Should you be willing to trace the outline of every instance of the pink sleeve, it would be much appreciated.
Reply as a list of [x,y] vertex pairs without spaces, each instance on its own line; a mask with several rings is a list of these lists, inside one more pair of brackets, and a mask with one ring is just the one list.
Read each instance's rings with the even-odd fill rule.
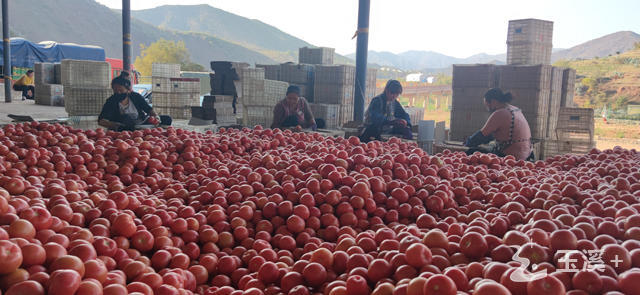
[[481,130],[482,134],[486,136],[490,135],[497,131],[501,124],[502,119],[499,112],[493,112],[490,116],[485,124]]

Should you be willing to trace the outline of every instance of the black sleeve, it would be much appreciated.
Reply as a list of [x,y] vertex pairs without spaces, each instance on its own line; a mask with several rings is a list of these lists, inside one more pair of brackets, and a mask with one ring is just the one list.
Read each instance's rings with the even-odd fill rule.
[[103,107],[99,116],[99,120],[104,119],[115,122],[119,121],[119,111],[117,106],[117,102],[113,95],[107,99],[107,100],[103,106]]
[[140,94],[136,92],[131,92],[129,96],[132,101],[134,102],[135,106],[143,111],[147,114],[152,110],[152,108]]
[[493,136],[489,135],[490,136],[484,136],[481,131],[477,131],[465,141],[464,145],[468,147],[476,147],[482,144],[484,144],[488,143],[493,140]]

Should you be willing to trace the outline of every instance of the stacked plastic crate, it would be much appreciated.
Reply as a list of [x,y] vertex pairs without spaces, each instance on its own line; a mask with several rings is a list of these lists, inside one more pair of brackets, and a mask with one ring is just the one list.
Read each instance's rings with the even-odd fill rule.
[[424,119],[424,108],[420,107],[406,107],[405,110],[409,115],[412,125],[416,125],[417,126],[420,121]]
[[498,82],[498,68],[494,65],[486,64],[480,65],[454,65],[453,69],[452,96],[452,105],[450,129],[449,136],[451,140],[458,141],[462,141],[483,126],[489,115],[483,102],[483,97],[487,90],[497,86]]
[[575,108],[561,107],[559,110],[557,126],[554,134],[544,141],[543,145],[544,147],[543,156],[546,158],[561,154],[572,153],[585,154],[595,147],[594,136],[594,110],[587,108]]
[[88,129],[93,129],[98,128],[97,121],[98,117],[107,98],[112,95],[112,91],[110,87],[110,66],[107,62],[76,60],[62,60],[60,67],[60,80],[63,86],[65,95],[64,102],[65,109],[69,116],[71,124],[79,128]]
[[538,65],[530,66],[526,65],[518,66],[508,65],[500,67],[500,81],[499,85],[503,91],[510,92],[513,96],[512,104],[521,109],[523,114],[529,123],[532,138],[537,139],[545,139],[547,135],[549,119],[554,119],[549,116],[551,97],[552,79],[553,67],[549,65]]
[[302,64],[330,65],[334,62],[335,48],[320,47],[316,48],[302,47],[304,48],[299,48],[299,63]]
[[[304,97],[310,102],[314,102],[314,86],[315,66],[310,64],[300,64],[286,63],[280,65],[279,77],[280,78],[276,80],[287,82],[291,85],[295,85],[299,87],[301,91],[300,96]],[[269,79],[266,75],[264,76]]]
[[56,75],[56,66],[60,67],[60,64],[48,63],[34,63],[35,95],[35,103],[39,105],[58,106],[64,106],[64,88],[60,81],[60,77]]
[[567,68],[563,70],[562,92],[561,93],[561,101],[560,105],[563,107],[575,107],[575,104],[573,100],[575,88],[576,70],[571,68]]
[[[338,119],[337,126],[331,126],[327,123],[327,128],[336,128],[340,127],[345,123],[353,120],[353,114],[355,71],[355,67],[346,65],[332,65],[328,66],[316,66],[316,71],[314,85],[314,104],[313,108],[320,114],[325,115],[329,118],[334,118],[334,112],[339,111],[335,115]],[[317,118],[323,118],[319,115],[316,115]]]
[[200,106],[200,80],[197,78],[180,78],[180,64],[166,64],[154,63],[152,66],[152,76],[153,108],[158,114],[171,116],[174,119],[189,119],[191,116],[191,106]]
[[265,68],[245,68],[240,70],[239,74],[241,87],[241,98],[243,105],[243,125],[251,127],[258,125],[265,127],[270,127],[273,119],[273,109],[277,103],[285,97],[289,84],[285,82],[265,79]]

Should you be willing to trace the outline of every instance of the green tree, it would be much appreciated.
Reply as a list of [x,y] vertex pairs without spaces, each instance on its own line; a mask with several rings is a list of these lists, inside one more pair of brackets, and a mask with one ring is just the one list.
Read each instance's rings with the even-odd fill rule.
[[160,39],[147,47],[143,44],[141,44],[141,54],[136,59],[134,63],[135,68],[144,76],[151,76],[153,63],[167,63],[180,64],[182,70],[191,71],[204,71],[204,67],[198,64],[191,62],[189,53],[183,41],[176,42],[164,39]]
[[598,80],[588,77],[582,79],[581,84],[588,87],[587,91],[586,91],[588,94],[596,90],[597,85],[597,81]]
[[635,42],[634,45],[634,49],[640,49],[640,42]]

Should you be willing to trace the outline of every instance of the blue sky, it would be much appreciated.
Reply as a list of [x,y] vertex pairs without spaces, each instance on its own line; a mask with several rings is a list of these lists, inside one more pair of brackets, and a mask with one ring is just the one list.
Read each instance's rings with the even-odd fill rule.
[[[554,21],[554,48],[567,48],[613,32],[630,30],[640,34],[640,0],[554,0],[521,1],[515,0],[487,0],[483,1],[465,0],[442,0],[438,1],[416,0],[371,0],[370,50],[387,51],[398,53],[410,50],[429,50],[457,57],[464,57],[483,52],[493,54],[506,52],[506,36],[508,19],[537,18]],[[355,40],[350,40],[357,26],[358,0],[132,0],[132,9],[144,9],[166,4],[207,4],[246,17],[260,20],[315,45],[333,47],[342,54],[355,52]],[[101,3],[112,8],[121,8],[121,0],[96,0]]]

